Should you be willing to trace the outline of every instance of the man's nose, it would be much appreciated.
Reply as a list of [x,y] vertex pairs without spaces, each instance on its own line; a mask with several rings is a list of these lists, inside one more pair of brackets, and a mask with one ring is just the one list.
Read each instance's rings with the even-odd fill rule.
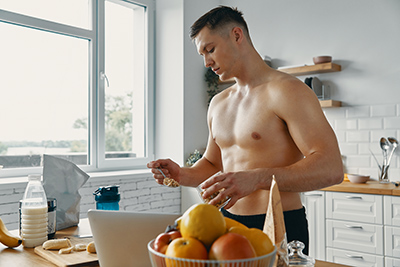
[[204,64],[206,68],[211,67],[213,65],[213,61],[209,56],[205,56],[204,59]]

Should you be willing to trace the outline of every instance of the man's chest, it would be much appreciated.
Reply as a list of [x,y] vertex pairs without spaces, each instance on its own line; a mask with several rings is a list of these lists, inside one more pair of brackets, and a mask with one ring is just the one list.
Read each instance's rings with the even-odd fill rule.
[[212,137],[221,148],[235,146],[247,147],[264,146],[273,141],[274,135],[284,130],[285,126],[284,122],[276,116],[274,112],[267,107],[257,103],[250,105],[234,105],[228,106],[215,111],[212,117],[211,128]]

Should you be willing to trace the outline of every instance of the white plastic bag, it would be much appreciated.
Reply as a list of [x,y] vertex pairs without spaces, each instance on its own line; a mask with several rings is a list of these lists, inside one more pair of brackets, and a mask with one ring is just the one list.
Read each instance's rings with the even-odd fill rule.
[[43,184],[47,197],[56,198],[57,202],[56,215],[56,230],[64,229],[79,224],[80,201],[81,197],[78,191],[86,182],[89,177],[89,175],[82,170],[75,164],[67,160],[48,155],[44,155],[43,162]]

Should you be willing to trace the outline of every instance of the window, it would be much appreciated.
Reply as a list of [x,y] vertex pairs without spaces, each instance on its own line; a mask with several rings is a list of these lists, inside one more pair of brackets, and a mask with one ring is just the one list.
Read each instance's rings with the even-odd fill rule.
[[[47,154],[65,158],[79,165],[86,171],[128,169],[143,167],[153,153],[152,105],[153,93],[153,11],[152,1],[144,0],[140,3],[120,0],[19,0],[0,0],[0,30],[2,37],[0,44],[0,111],[1,117],[0,144],[0,177],[23,175],[40,170],[42,155]],[[36,8],[42,6],[47,8]]]

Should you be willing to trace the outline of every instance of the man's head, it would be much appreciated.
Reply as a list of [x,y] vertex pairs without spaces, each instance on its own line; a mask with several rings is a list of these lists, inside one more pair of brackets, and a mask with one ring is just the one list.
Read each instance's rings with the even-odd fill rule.
[[204,27],[208,27],[212,32],[218,32],[222,36],[229,36],[230,30],[234,27],[240,27],[243,31],[250,44],[251,43],[248,29],[247,24],[244,19],[242,13],[235,8],[231,8],[226,6],[220,6],[211,10],[198,19],[191,27],[190,36],[191,39],[194,39]]

